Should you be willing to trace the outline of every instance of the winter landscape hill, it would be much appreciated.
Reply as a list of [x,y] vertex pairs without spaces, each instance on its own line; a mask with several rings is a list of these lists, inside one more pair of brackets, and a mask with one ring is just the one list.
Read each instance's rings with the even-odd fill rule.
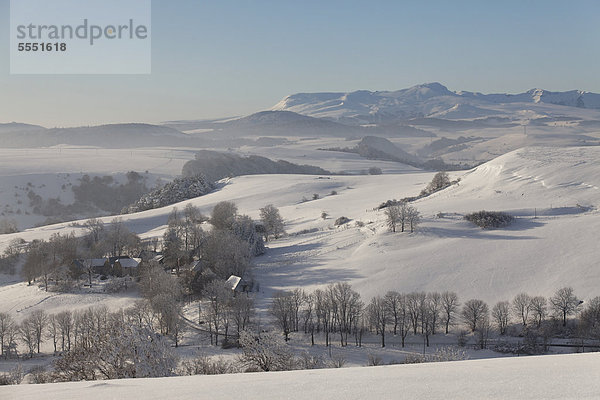
[[[163,207],[122,215],[104,210],[100,218],[108,230],[117,216],[124,226],[144,240],[164,239],[171,213],[193,204],[203,215],[210,215],[215,205],[225,201],[235,202],[239,212],[259,221],[261,208],[270,203],[280,210],[287,234],[267,242],[267,252],[252,259],[252,279],[259,284],[254,295],[258,322],[272,321],[269,310],[274,294],[299,288],[310,291],[338,282],[350,283],[365,301],[389,291],[457,292],[462,302],[475,297],[491,305],[522,293],[549,298],[557,289],[567,286],[587,305],[598,293],[596,232],[600,229],[600,109],[594,94],[582,92],[553,93],[536,90],[517,95],[490,95],[451,91],[439,84],[427,84],[395,92],[364,92],[291,95],[273,109],[244,117],[213,121],[178,121],[163,125],[125,124],[78,128],[48,128],[16,123],[0,125],[0,136],[7,138],[0,152],[0,198],[2,218],[16,220],[19,232],[0,235],[0,251],[5,250],[14,239],[47,240],[56,234],[83,236],[88,215],[68,212],[68,219],[34,228],[46,217],[34,211],[34,206],[48,202],[68,205],[75,200],[78,184],[105,179],[117,194],[128,179],[145,183],[148,190],[180,176],[201,173],[219,182],[207,182],[203,195]],[[508,381],[491,379],[486,370],[512,377],[516,370],[534,386],[541,382],[539,370],[543,364],[550,382],[565,368],[596,362],[594,356],[571,356],[548,359],[471,361],[449,364],[376,368],[368,372],[377,397],[391,397],[404,377],[415,377],[406,393],[417,393],[426,382],[425,372],[441,378],[428,386],[432,398],[440,398],[457,374],[477,375],[477,382],[494,382],[486,389],[475,385],[465,396],[505,397],[499,388]],[[129,307],[141,298],[135,285],[117,293],[102,292],[101,285],[68,292],[48,292],[13,275],[0,275],[0,311],[21,322],[40,309],[50,313],[82,310],[99,303],[114,311]],[[363,370],[234,376],[226,380],[244,386],[251,378],[255,395],[268,386],[277,398],[288,381],[341,382],[352,381]],[[223,384],[223,376],[146,381],[121,381],[93,387],[90,396],[125,396],[142,385],[158,397],[161,391],[153,387],[178,381],[182,399],[189,395],[188,388],[206,385],[206,391]],[[407,197],[422,216],[415,232],[390,232],[383,202]],[[351,366],[364,365],[366,352],[378,350],[387,363],[422,347],[417,333],[409,350],[394,348],[379,350],[373,341],[367,349],[346,349]],[[506,212],[515,218],[509,226],[484,230],[465,220],[466,214],[483,210]],[[74,398],[90,387],[82,383],[70,385],[6,390],[9,396],[55,395],[57,389]],[[419,196],[438,171],[433,165],[461,167],[448,173],[454,184],[427,196]],[[193,329],[197,330],[198,304],[193,302],[185,312]],[[212,354],[235,358],[240,350],[227,351],[203,344]],[[456,343],[456,333],[436,337],[440,344]],[[589,393],[583,384],[568,393],[584,399]],[[498,357],[498,353],[487,350],[475,354],[475,358]],[[574,382],[589,381],[592,368],[586,376],[567,375]],[[311,349],[302,339],[295,338],[295,350]],[[563,393],[561,387],[545,384],[548,393]],[[513,398],[530,396],[516,386]],[[172,185],[149,193],[170,192]],[[0,373],[10,370],[6,363],[0,363]],[[347,394],[364,394],[350,388]],[[212,230],[208,222],[201,229]]]
[[349,368],[312,371],[274,372],[266,374],[248,374],[145,379],[128,379],[99,382],[87,382],[15,386],[0,390],[6,400],[52,399],[57,398],[67,400],[85,397],[90,400],[139,396],[147,400],[170,398],[185,400],[201,398],[230,399],[232,395],[230,388],[244,387],[244,398],[265,400],[276,399],[307,399],[341,397],[345,399],[373,399],[422,398],[442,400],[451,398],[500,400],[509,398],[530,399],[550,398],[563,399],[594,399],[600,389],[600,373],[597,367],[598,358],[596,354],[567,355],[466,361],[442,363],[364,368]]
[[[524,291],[549,296],[560,286],[571,285],[584,300],[597,295],[595,233],[600,227],[600,171],[596,161],[600,156],[600,147],[579,148],[526,148],[507,154],[469,171],[453,173],[460,183],[413,203],[424,216],[417,233],[392,234],[388,232],[383,211],[373,210],[383,201],[417,195],[431,179],[434,173],[415,170],[397,174],[354,176],[259,175],[238,177],[227,181],[221,189],[207,195],[163,208],[121,216],[127,227],[144,238],[161,237],[165,230],[168,216],[174,206],[181,208],[192,203],[207,215],[219,201],[234,201],[242,212],[258,219],[258,209],[271,202],[280,209],[290,236],[271,243],[267,254],[256,259],[256,274],[266,299],[274,289],[314,288],[341,280],[351,283],[365,298],[389,290],[454,290],[466,297],[476,297],[492,303]],[[463,220],[464,214],[481,210],[506,211],[517,218],[511,227],[497,230],[483,230]],[[82,234],[81,221],[31,229],[13,234],[0,236],[0,248],[19,236],[25,240],[48,239],[54,232]],[[5,287],[3,304],[14,310],[25,308],[48,296],[42,292],[19,305],[12,302],[22,285]],[[352,222],[339,227],[332,225],[336,218],[344,216]],[[48,306],[60,300],[59,296],[46,301]],[[307,201],[313,194],[319,194],[319,199]],[[320,216],[324,211],[330,216],[325,219]],[[104,217],[107,225],[113,217]]]

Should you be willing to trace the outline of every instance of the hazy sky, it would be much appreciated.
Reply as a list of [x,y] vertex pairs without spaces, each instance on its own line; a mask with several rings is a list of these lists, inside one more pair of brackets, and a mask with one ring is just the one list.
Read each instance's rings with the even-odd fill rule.
[[18,121],[53,126],[68,126],[118,122],[154,122],[179,119],[196,119],[247,114],[269,108],[286,95],[297,92],[371,90],[395,90],[426,82],[439,81],[451,90],[515,93],[538,87],[550,90],[577,89],[600,92],[600,1],[526,1],[411,1],[257,0],[251,1],[153,0],[152,75],[143,76],[23,76],[9,75],[8,33],[9,19],[9,0],[0,0],[0,122]]

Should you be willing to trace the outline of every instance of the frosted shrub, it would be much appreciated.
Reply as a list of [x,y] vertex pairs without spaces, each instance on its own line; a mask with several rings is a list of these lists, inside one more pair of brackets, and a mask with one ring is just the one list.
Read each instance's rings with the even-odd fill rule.
[[404,364],[415,364],[427,362],[426,361],[425,357],[421,354],[411,353],[408,354],[407,354],[404,360]]
[[345,357],[340,353],[333,353],[329,361],[329,367],[334,368],[342,368],[346,365],[347,361]]
[[480,211],[465,215],[465,219],[484,229],[499,228],[507,226],[512,222],[514,218],[510,215],[506,213],[502,212],[488,211]]
[[433,362],[458,361],[468,359],[466,352],[457,348],[448,346],[447,347],[443,347],[436,350],[434,354],[428,356],[428,361]]
[[378,366],[383,364],[383,360],[381,357],[381,356],[374,354],[368,354],[367,362],[367,366]]
[[317,369],[325,367],[325,363],[323,359],[320,355],[313,355],[306,351],[305,351],[300,354],[299,359],[299,366],[303,369]]

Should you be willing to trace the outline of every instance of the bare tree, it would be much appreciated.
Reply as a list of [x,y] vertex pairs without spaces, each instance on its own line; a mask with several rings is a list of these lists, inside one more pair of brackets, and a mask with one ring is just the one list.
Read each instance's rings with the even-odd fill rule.
[[36,331],[35,327],[34,322],[30,316],[22,321],[19,327],[19,331],[20,337],[24,344],[27,346],[30,358],[32,358],[36,348]]
[[14,320],[10,314],[0,312],[0,356],[6,356],[6,353],[9,346],[8,340],[9,332],[13,330],[15,326]]
[[591,338],[596,339],[600,339],[600,297],[595,297],[588,302],[586,308],[581,312],[580,319],[581,323],[581,327],[583,334]]
[[315,298],[314,294],[310,293],[305,296],[304,306],[301,312],[304,330],[304,334],[311,333],[311,345],[314,346],[314,334],[316,326],[317,325],[315,321],[316,317],[315,314]]
[[537,328],[540,328],[541,325],[546,318],[547,314],[547,301],[545,297],[541,296],[536,296],[531,298],[530,306],[531,312],[531,316],[535,323]]
[[58,325],[60,330],[61,338],[61,351],[71,351],[71,339],[73,328],[74,323],[72,314],[69,310],[58,313],[56,317]]
[[265,241],[268,241],[270,236],[272,236],[277,239],[281,235],[285,232],[283,219],[280,214],[279,210],[272,204],[269,204],[264,207],[260,209],[260,215],[261,219],[264,229],[264,233]]
[[403,299],[401,294],[395,291],[388,291],[384,297],[385,302],[388,309],[388,312],[393,320],[393,334],[396,335],[399,323],[401,318],[402,306]]
[[510,305],[508,301],[502,301],[497,303],[496,303],[492,310],[492,317],[498,328],[500,335],[504,335],[508,326],[510,315]]
[[330,345],[330,340],[329,336],[332,329],[333,322],[334,318],[333,307],[333,302],[328,291],[317,289],[314,293],[315,307],[315,311],[318,322],[318,326],[322,327],[325,334],[326,347]]
[[389,291],[385,296],[386,305],[388,308],[388,313],[394,324],[393,332],[395,336],[399,330],[403,348],[405,345],[405,340],[410,330],[409,313],[407,301],[407,296],[394,291]]
[[551,306],[554,312],[558,315],[562,317],[563,322],[563,326],[566,326],[567,317],[571,315],[576,313],[582,303],[574,294],[573,288],[569,287],[565,287],[556,291],[556,292],[550,299]]
[[370,322],[374,325],[381,336],[381,346],[385,348],[385,337],[386,327],[389,322],[389,318],[388,309],[385,300],[379,296],[372,297],[372,299],[368,307],[367,312],[369,316]]
[[347,346],[348,336],[351,332],[353,326],[360,316],[363,306],[359,293],[353,290],[348,283],[337,283],[332,285],[328,288],[334,307],[335,319],[337,323],[337,328],[340,334],[341,346]]
[[449,326],[451,325],[455,315],[458,310],[460,305],[457,294],[453,292],[447,291],[441,294],[442,308],[444,316],[443,320],[445,325],[445,333],[448,334],[449,330]]
[[489,311],[487,304],[481,300],[476,299],[472,299],[467,301],[464,305],[462,309],[462,316],[464,321],[468,325],[472,332],[475,332],[478,324],[483,318],[488,317]]
[[407,307],[409,314],[410,322],[413,330],[413,334],[417,335],[417,331],[419,327],[423,328],[421,324],[422,311],[424,310],[424,306],[426,302],[426,292],[412,292],[407,295]]
[[35,334],[35,338],[37,349],[37,353],[40,353],[40,348],[42,341],[43,343],[44,336],[43,334],[46,328],[46,325],[48,321],[48,316],[45,311],[40,309],[41,310],[36,310],[32,312],[29,318],[31,320]]
[[487,347],[487,343],[490,335],[491,327],[490,319],[488,313],[485,313],[478,319],[475,332],[477,333],[478,343],[481,349],[485,349]]
[[420,222],[421,220],[421,216],[419,211],[415,208],[411,206],[408,206],[407,211],[407,222],[409,223],[410,227],[410,231],[412,234]]
[[435,335],[437,326],[438,326],[440,318],[440,314],[443,308],[442,299],[441,294],[437,292],[432,292],[428,294],[428,306],[430,313],[431,318],[431,322],[432,334]]
[[215,337],[215,345],[218,345],[219,332],[224,330],[227,314],[228,313],[232,297],[232,290],[225,281],[215,280],[206,285],[203,294],[207,301],[207,305],[205,307],[205,317],[208,322],[211,335],[211,344],[213,336]]
[[387,224],[390,230],[395,233],[398,224],[401,224],[402,232],[404,228],[404,225],[401,218],[402,213],[401,212],[401,206],[396,204],[388,206],[385,210],[385,214],[387,219]]
[[270,312],[275,319],[277,324],[284,334],[286,343],[289,339],[289,333],[294,330],[295,318],[293,293],[288,291],[280,291],[275,293],[274,293],[271,305]]
[[234,296],[231,302],[231,309],[232,319],[235,326],[236,332],[238,336],[244,330],[248,329],[251,323],[251,320],[255,313],[255,308],[253,299],[247,296]]
[[60,328],[58,322],[58,320],[55,314],[50,314],[48,317],[48,323],[47,330],[48,336],[52,339],[54,351],[54,355],[58,352],[57,345],[59,339],[60,333]]
[[527,326],[528,317],[531,307],[531,297],[525,293],[520,293],[513,299],[512,303],[511,308],[514,314],[522,323],[523,327]]

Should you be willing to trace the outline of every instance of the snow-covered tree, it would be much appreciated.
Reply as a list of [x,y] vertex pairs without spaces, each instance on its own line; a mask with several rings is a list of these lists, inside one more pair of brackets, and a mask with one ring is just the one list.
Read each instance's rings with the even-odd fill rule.
[[210,221],[214,228],[220,230],[231,230],[235,221],[238,211],[237,207],[233,202],[223,201],[215,205],[212,211]]
[[[386,217],[388,226],[391,231],[395,233],[398,224],[401,224],[401,218],[402,214],[400,205],[391,205],[385,208],[385,213]],[[402,223],[402,230],[404,227]]]
[[432,180],[424,191],[428,194],[430,194],[443,189],[447,187],[451,184],[449,176],[447,172],[442,171],[435,174]]
[[291,369],[293,361],[293,357],[289,348],[278,334],[271,332],[264,332],[257,334],[247,331],[242,331],[239,338],[239,342],[243,352],[241,356],[241,360],[247,367],[254,368],[264,371],[278,371]]
[[272,204],[269,204],[264,207],[260,209],[260,215],[264,230],[265,241],[268,241],[271,236],[277,239],[280,236],[285,232],[284,227],[284,223],[283,219],[280,214],[279,210]]

